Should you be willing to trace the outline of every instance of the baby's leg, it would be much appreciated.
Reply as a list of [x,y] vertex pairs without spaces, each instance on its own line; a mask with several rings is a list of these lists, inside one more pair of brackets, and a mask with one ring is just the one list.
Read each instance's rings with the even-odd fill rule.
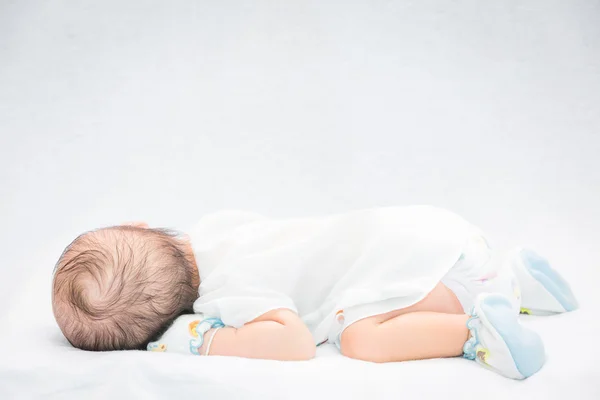
[[475,302],[472,315],[450,314],[422,311],[400,314],[389,319],[389,313],[362,319],[350,325],[342,332],[340,347],[342,353],[346,356],[367,361],[379,362],[402,361],[420,359],[457,356],[461,355],[512,379],[523,379],[537,372],[545,362],[545,356],[543,343],[537,334],[519,324],[511,300],[502,295],[485,293],[478,296]]
[[[397,310],[363,319],[351,325],[343,332],[341,348],[343,354],[353,358],[377,362],[398,361],[439,357],[450,357],[462,354],[462,347],[465,343],[468,330],[465,323],[468,317],[463,312],[462,307],[455,294],[440,282],[423,300],[409,307]],[[403,330],[403,326],[412,328]]]
[[519,248],[507,253],[492,250],[483,235],[477,233],[468,241],[459,260],[441,281],[457,295],[465,310],[470,310],[477,295],[481,293],[501,293],[510,299],[515,312],[521,311],[525,313],[538,314],[547,314],[571,311],[578,307],[577,301],[566,280],[556,271],[552,269],[548,261],[531,250]]
[[[419,359],[456,356],[462,354],[462,347],[467,340],[468,330],[466,324],[468,316],[464,314],[462,307],[455,294],[442,283],[438,284],[424,299],[409,307],[362,319],[349,325],[342,333],[340,347],[343,354],[352,358],[377,362],[400,361]],[[350,311],[348,317],[353,318]],[[358,310],[359,315],[364,312]]]
[[403,314],[425,311],[431,312],[451,314],[464,314],[464,310],[455,294],[445,285],[440,282],[436,286],[424,299],[413,305],[405,308],[396,310],[383,314],[382,315],[383,320],[387,320]]
[[478,295],[482,293],[500,293],[510,299],[514,313],[518,314],[521,304],[518,282],[512,270],[506,261],[506,257],[502,253],[492,250],[487,241],[481,234],[474,234],[467,243],[460,258],[442,279],[442,283],[448,287],[458,298],[465,312],[470,312]]
[[375,316],[363,319],[351,325],[341,335],[341,352],[346,356],[367,361],[380,362],[400,361],[444,357],[452,357],[462,355],[464,345],[468,338],[469,332],[466,323],[469,317],[464,314],[449,314],[426,311],[404,313],[388,319],[388,314]]

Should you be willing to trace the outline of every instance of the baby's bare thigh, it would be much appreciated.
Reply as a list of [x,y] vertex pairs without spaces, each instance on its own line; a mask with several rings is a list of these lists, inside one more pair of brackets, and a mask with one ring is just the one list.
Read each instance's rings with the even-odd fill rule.
[[357,324],[365,325],[372,324],[379,324],[403,314],[422,311],[436,312],[450,314],[464,314],[464,311],[459,301],[455,295],[450,289],[440,282],[436,286],[426,297],[417,303],[409,307],[391,311],[390,312],[369,317],[361,320],[349,326],[346,330]]

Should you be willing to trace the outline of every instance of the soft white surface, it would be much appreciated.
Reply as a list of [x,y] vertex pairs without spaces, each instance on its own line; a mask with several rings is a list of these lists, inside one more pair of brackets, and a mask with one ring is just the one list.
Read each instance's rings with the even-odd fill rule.
[[344,359],[331,344],[319,349],[316,359],[309,362],[292,362],[288,363],[220,357],[202,357],[163,353],[136,352],[90,353],[72,349],[49,322],[35,321],[36,329],[4,342],[9,350],[0,364],[1,394],[6,398],[42,396],[52,398],[172,398],[195,396],[218,399],[241,398],[293,399],[320,398],[395,398],[418,399],[451,398],[461,399],[477,393],[487,399],[562,399],[576,394],[578,399],[598,399],[600,395],[597,364],[599,353],[595,345],[597,333],[585,326],[596,322],[597,312],[589,310],[582,310],[570,314],[544,318],[528,317],[525,322],[543,334],[548,354],[548,363],[537,375],[523,382],[509,380],[464,359],[433,360],[380,365]]
[[[190,396],[222,390],[242,398],[241,389],[267,397],[314,397],[329,392],[361,397],[387,393],[388,397],[425,398],[437,393],[463,399],[466,393],[502,398],[600,398],[597,342],[600,221],[600,4],[591,0],[423,1],[126,1],[0,1],[0,273],[0,340],[0,398],[31,397],[35,394],[79,398],[184,392]],[[51,317],[49,289],[52,267],[66,243],[83,230],[128,220],[147,220],[153,225],[185,228],[205,213],[224,208],[242,208],[273,216],[301,216],[396,204],[432,204],[454,210],[483,229],[501,248],[524,243],[548,257],[572,284],[583,310],[555,318],[532,320],[547,341],[549,363],[536,377],[521,383],[508,381],[458,359],[377,366],[326,356],[305,364],[285,364],[229,359],[201,359],[125,353],[89,354],[66,347]]]

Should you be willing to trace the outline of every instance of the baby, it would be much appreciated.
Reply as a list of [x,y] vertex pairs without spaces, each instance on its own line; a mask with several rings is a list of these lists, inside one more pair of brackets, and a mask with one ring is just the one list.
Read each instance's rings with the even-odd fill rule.
[[480,230],[452,212],[428,206],[410,206],[368,209],[324,217],[277,220],[241,211],[225,211],[207,215],[185,236],[140,224],[105,228],[80,235],[65,250],[57,264],[53,285],[53,309],[59,327],[73,346],[88,350],[143,349],[201,355],[217,355],[284,360],[305,360],[314,358],[316,347],[326,342],[334,343],[346,357],[375,362],[384,362],[462,356],[512,379],[524,379],[538,371],[545,362],[544,344],[536,333],[518,324],[518,313],[545,314],[572,311],[578,305],[567,283],[545,260],[530,250],[518,249],[505,255],[492,251]]

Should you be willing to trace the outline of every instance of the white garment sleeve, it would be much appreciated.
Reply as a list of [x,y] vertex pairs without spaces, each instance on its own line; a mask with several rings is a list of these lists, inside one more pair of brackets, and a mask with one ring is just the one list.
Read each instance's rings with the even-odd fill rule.
[[[278,224],[261,215],[234,210],[215,213],[204,217],[192,232],[191,239],[201,278],[199,296],[194,305],[195,312],[219,318],[228,326],[239,327],[272,310],[284,308],[297,312],[296,305],[287,293],[294,284],[295,273],[288,252],[281,252],[286,245],[290,233]],[[280,265],[286,265],[285,273],[281,273]]]
[[210,278],[206,285],[200,288],[200,296],[196,301],[194,305],[194,312],[216,317],[221,319],[225,325],[238,328],[249,322],[270,311],[283,308],[298,312],[292,299],[282,293],[271,290],[250,285],[245,285],[232,279],[228,279],[227,282],[217,288],[213,288],[213,283]]

